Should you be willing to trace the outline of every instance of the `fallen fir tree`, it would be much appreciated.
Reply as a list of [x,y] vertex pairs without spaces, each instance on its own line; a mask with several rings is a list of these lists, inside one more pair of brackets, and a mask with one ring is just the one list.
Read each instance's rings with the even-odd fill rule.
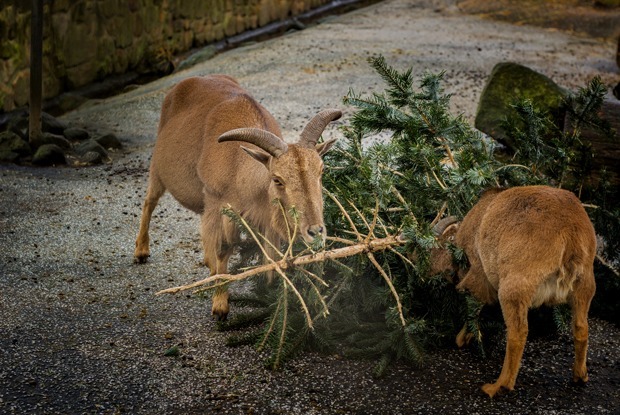
[[[268,367],[277,368],[294,353],[307,348],[318,350],[339,350],[350,356],[364,356],[378,359],[376,374],[382,374],[392,360],[402,359],[418,364],[423,361],[425,349],[453,343],[454,336],[466,321],[480,347],[483,331],[488,338],[503,333],[502,317],[484,320],[479,318],[481,307],[472,298],[457,293],[444,277],[429,275],[429,249],[437,244],[431,228],[442,216],[453,215],[462,218],[476,201],[479,194],[487,187],[544,184],[568,188],[580,195],[587,178],[587,146],[580,139],[581,124],[597,124],[596,113],[601,104],[604,88],[597,79],[566,101],[576,127],[567,134],[553,126],[547,114],[541,113],[529,102],[514,103],[519,116],[507,123],[507,133],[515,135],[522,146],[514,155],[498,155],[496,143],[469,126],[462,116],[452,116],[448,109],[450,97],[441,88],[442,74],[425,73],[414,90],[412,70],[399,72],[388,66],[381,56],[369,61],[387,85],[384,92],[362,97],[351,90],[343,101],[357,108],[337,148],[325,157],[326,172],[323,182],[326,196],[325,221],[330,234],[323,248],[318,242],[294,252],[292,243],[265,264],[251,267],[236,274],[214,275],[200,281],[159,292],[172,293],[192,289],[201,292],[226,284],[274,272],[276,280],[269,285],[257,278],[250,295],[237,296],[237,303],[252,306],[254,311],[237,315],[219,327],[224,331],[248,326],[255,328],[230,338],[229,344],[253,344],[269,351]],[[608,240],[607,262],[617,263],[620,213],[609,208],[604,202],[610,193],[603,178],[589,194],[599,199],[588,200],[597,230]],[[258,247],[264,243],[264,237],[258,234],[234,212],[226,211]],[[559,325],[566,323],[566,310],[557,307],[552,314]],[[455,248],[453,254],[456,261],[465,262],[464,254]]]

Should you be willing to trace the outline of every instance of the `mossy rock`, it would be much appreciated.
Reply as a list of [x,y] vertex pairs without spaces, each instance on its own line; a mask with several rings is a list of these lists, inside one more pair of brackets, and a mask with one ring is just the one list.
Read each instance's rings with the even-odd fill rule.
[[31,152],[31,148],[28,142],[14,132],[10,131],[7,131],[0,133],[0,159],[4,161],[15,161],[20,156],[28,156]]
[[32,160],[33,164],[45,166],[67,164],[65,154],[62,148],[57,145],[53,144],[44,144],[38,148]]
[[513,104],[523,99],[528,99],[537,107],[550,113],[559,126],[563,121],[563,115],[560,108],[564,98],[568,95],[568,91],[559,86],[548,77],[524,66],[515,63],[506,62],[495,65],[483,90],[478,107],[475,122],[476,128],[513,149],[513,144],[502,127],[504,121],[514,115]]
[[20,156],[18,153],[8,150],[0,148],[0,163],[6,162],[11,163],[15,163],[19,161]]

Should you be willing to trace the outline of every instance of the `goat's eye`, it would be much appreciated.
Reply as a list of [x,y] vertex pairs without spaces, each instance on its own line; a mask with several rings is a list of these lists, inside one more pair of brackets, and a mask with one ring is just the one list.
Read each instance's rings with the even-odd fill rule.
[[279,187],[283,187],[284,185],[284,184],[279,178],[275,177],[273,179],[274,184]]

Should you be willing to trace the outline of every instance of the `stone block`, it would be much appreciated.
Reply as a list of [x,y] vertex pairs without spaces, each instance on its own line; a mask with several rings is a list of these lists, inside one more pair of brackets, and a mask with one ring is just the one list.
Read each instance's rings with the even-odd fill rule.
[[[151,1],[135,0],[56,0],[45,3],[44,11],[46,23],[44,45],[44,98],[51,98],[64,92],[87,84],[98,78],[124,73],[130,69],[147,66],[153,51],[165,49],[175,54],[267,24],[277,19],[288,18],[291,12],[303,11],[320,4],[325,4],[328,0],[193,0],[155,0]],[[10,2],[0,9],[0,79],[7,80],[0,88],[0,111],[7,111],[26,104],[28,100],[28,66],[30,19],[30,3]]]

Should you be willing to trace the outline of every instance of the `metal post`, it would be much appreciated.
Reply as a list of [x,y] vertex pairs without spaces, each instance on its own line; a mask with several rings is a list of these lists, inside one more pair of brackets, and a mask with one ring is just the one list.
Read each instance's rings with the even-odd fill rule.
[[29,141],[32,143],[40,140],[42,133],[41,121],[42,101],[42,54],[43,32],[43,0],[32,0],[31,28],[30,75],[30,92]]

